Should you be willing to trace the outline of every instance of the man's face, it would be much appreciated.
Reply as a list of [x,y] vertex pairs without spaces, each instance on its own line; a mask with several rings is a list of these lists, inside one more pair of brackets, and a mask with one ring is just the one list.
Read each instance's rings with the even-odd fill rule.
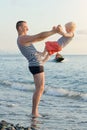
[[26,33],[27,33],[28,29],[29,31],[27,23],[23,22],[25,23],[22,23],[22,25],[20,27],[21,32]]

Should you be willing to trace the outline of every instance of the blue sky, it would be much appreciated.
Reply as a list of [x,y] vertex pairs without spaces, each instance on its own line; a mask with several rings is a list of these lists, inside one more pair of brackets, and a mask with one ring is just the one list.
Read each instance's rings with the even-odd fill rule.
[[[49,30],[53,27],[52,26],[60,24],[63,26],[64,26],[64,24],[70,21],[74,21],[75,22],[77,26],[75,34],[75,38],[73,40],[62,52],[64,54],[87,54],[87,13],[86,15],[87,9],[87,0],[44,0],[1,0],[0,3],[0,14],[1,18],[0,25],[0,51],[11,52],[17,52],[19,51],[16,44],[17,33],[15,27],[16,22],[20,20],[24,20],[28,22],[29,28],[30,29],[29,34],[35,34],[44,31]],[[35,44],[35,45],[37,49],[42,51],[44,47],[44,42],[48,40],[56,40],[61,36],[59,35],[54,35],[43,41]]]

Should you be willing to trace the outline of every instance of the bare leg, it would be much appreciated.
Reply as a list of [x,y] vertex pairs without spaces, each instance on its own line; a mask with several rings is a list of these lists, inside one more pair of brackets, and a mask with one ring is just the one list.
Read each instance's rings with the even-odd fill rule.
[[50,56],[48,53],[44,58],[43,60],[44,64],[48,59],[49,61]]
[[45,79],[44,76],[44,72],[34,75],[35,89],[35,91],[33,95],[32,104],[32,114],[34,117],[38,117],[39,116],[38,107],[40,100],[44,90],[44,83]]
[[45,48],[43,52],[38,52],[43,58],[46,54],[47,53],[46,48]]

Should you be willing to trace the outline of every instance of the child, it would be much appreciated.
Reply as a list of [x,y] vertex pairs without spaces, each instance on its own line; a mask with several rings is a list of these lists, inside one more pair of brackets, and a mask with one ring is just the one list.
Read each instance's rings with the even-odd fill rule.
[[[61,37],[56,41],[48,41],[44,44],[46,45],[43,53],[41,54],[46,55],[44,60],[43,61],[44,63],[47,59],[48,60],[49,57],[53,54],[62,50],[62,48],[63,48],[68,44],[69,44],[72,39],[73,39],[74,35],[74,33],[76,26],[74,22],[68,22],[70,23],[66,23],[65,26],[65,31],[67,32],[64,32],[61,25],[56,26],[58,27],[53,27],[53,29],[57,28],[58,29],[58,33],[63,36]],[[47,52],[47,56],[46,54]]]

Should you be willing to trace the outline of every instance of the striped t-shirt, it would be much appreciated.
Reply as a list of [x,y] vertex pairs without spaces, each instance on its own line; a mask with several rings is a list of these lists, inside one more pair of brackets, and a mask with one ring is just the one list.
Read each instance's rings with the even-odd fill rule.
[[62,37],[57,40],[59,41],[57,41],[59,45],[63,48],[69,43],[71,42],[69,41],[71,41],[73,37],[66,37],[62,36]]
[[29,66],[43,66],[43,62],[41,56],[40,55],[33,45],[34,44],[32,44],[28,46],[21,45],[17,40],[17,43],[18,47],[21,52],[26,58],[28,60]]

